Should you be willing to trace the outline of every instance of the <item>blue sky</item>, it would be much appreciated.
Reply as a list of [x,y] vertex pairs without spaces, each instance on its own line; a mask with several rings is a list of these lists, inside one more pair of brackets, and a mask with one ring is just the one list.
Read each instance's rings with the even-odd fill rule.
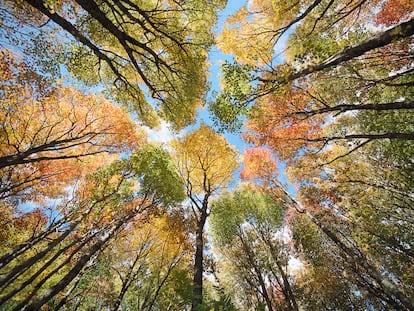
[[[209,73],[210,71],[209,81],[211,84],[211,90],[207,100],[213,100],[212,95],[212,91],[220,91],[219,81],[220,69],[221,64],[226,60],[231,61],[234,57],[231,55],[225,54],[219,49],[215,46],[213,46],[209,54],[209,58],[210,66]],[[241,7],[244,5],[244,1],[236,0],[229,0],[227,5],[225,9],[218,14],[219,17],[217,25],[214,29],[215,34],[219,34],[220,33],[228,16],[234,13]],[[225,136],[229,143],[235,146],[241,152],[243,152],[243,149],[248,146],[241,140],[239,135],[237,134],[226,133]],[[205,124],[212,125],[207,106],[203,109],[199,109],[199,117]]]

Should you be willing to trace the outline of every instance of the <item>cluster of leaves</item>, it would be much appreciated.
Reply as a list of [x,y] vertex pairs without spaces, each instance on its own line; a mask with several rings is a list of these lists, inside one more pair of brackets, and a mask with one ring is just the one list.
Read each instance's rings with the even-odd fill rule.
[[[141,123],[151,126],[157,126],[160,117],[171,122],[178,129],[193,122],[196,114],[196,108],[202,105],[206,82],[206,60],[208,48],[213,44],[213,38],[211,30],[217,19],[216,11],[223,8],[226,2],[222,0],[212,1],[199,0],[195,1],[83,1],[62,1],[56,2],[27,0],[29,1],[5,1],[0,8],[7,22],[2,29],[6,38],[20,37],[12,42],[23,50],[31,54],[49,49],[57,63],[62,63],[73,76],[89,86],[101,85],[105,88],[105,93],[138,115]],[[47,62],[38,61],[42,55],[38,56],[33,59],[45,72],[48,68]],[[37,38],[28,44],[24,42],[33,35]],[[31,30],[31,26],[44,28],[44,30]],[[148,97],[152,97],[156,103],[149,102]],[[58,48],[52,42],[58,41]],[[58,71],[54,66],[52,73]],[[57,37],[62,39],[53,40]]]

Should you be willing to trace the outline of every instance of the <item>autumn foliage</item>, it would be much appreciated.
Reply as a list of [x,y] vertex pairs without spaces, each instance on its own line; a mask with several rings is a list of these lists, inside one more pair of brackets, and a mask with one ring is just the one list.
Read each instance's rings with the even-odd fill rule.
[[40,199],[42,195],[57,196],[75,180],[84,177],[87,172],[109,163],[112,154],[133,150],[145,141],[145,135],[141,130],[137,130],[135,125],[123,110],[98,95],[88,95],[72,88],[53,84],[46,79],[36,74],[30,66],[18,61],[8,51],[2,50],[3,55],[1,89],[2,95],[0,117],[1,128],[0,145],[0,167],[4,173],[0,192],[2,197],[9,197],[21,192],[31,200]]
[[[0,2],[0,213],[0,310],[138,310],[142,311],[265,310],[414,310],[413,164],[414,120],[414,37],[413,1],[404,0],[312,0],[294,1],[252,0],[248,1],[202,0],[181,1],[97,0],[5,0]],[[208,82],[208,62],[216,63],[217,50],[209,50],[214,45],[234,58],[221,61],[220,92]],[[166,125],[176,137],[166,144],[149,140],[154,134]],[[246,146],[242,155],[226,140],[226,130],[240,135]],[[217,30],[218,9],[232,9],[235,2],[239,6]],[[206,121],[196,119],[199,106],[213,114]],[[197,122],[198,128],[184,128]]]

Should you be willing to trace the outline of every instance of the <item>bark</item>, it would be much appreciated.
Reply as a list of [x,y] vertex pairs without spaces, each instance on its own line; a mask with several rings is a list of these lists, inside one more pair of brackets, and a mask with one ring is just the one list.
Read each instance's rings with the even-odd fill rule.
[[316,0],[300,15],[291,21],[285,26],[275,31],[275,35],[273,36],[277,36],[276,42],[278,41],[285,32],[295,24],[299,22],[303,19],[316,7],[323,1],[321,0]]
[[337,53],[320,63],[303,69],[293,73],[281,79],[265,79],[259,78],[259,81],[266,83],[276,83],[276,86],[272,87],[270,91],[273,91],[282,85],[313,73],[319,72],[325,69],[327,69],[348,61],[360,56],[370,51],[387,45],[393,42],[412,36],[414,33],[414,18],[410,19],[410,20],[397,25],[390,29],[383,32],[379,33],[357,45],[348,47]]
[[398,288],[393,282],[383,275],[374,267],[370,264],[364,254],[354,246],[349,246],[344,242],[333,232],[306,210],[301,207],[301,212],[306,214],[309,219],[342,251],[349,260],[350,260],[356,265],[362,268],[367,274],[376,284],[374,284],[376,288],[386,296],[398,309],[407,310],[414,310],[414,303],[402,292]]
[[87,269],[92,265],[90,264],[86,266],[85,267],[78,275],[74,280],[73,284],[70,289],[66,292],[64,297],[60,300],[58,304],[54,309],[54,311],[58,311],[59,310],[68,302],[69,298],[80,282]]
[[380,111],[393,110],[410,109],[414,109],[414,102],[410,101],[403,101],[399,102],[388,103],[374,104],[364,104],[360,105],[348,104],[343,104],[330,107],[326,107],[314,110],[308,111],[300,111],[292,113],[292,115],[303,115],[307,117],[330,112],[338,112],[342,113],[348,111],[356,111],[365,110]]
[[[136,39],[132,37],[128,34],[121,30],[122,29],[113,23],[105,14],[93,0],[74,0],[84,9],[95,19],[106,29],[111,33],[125,46],[127,41],[140,48],[152,56],[154,60],[154,62],[167,66],[167,65],[158,55],[154,50],[150,49],[147,45],[140,42]],[[128,48],[124,46],[126,50]],[[144,75],[145,80],[146,82],[146,78]]]
[[153,58],[152,62],[157,65],[158,68],[161,65],[168,68],[168,66],[158,55],[154,50],[150,49],[147,45],[140,42],[123,31],[115,25],[113,24],[111,20],[107,18],[105,14],[94,1],[88,0],[76,0],[77,3],[84,9],[106,29],[116,37],[123,47],[128,54],[130,59],[138,73],[146,85],[150,89],[153,94],[158,94],[151,83],[148,79],[144,74],[133,54],[133,53],[138,51],[131,48],[128,43],[140,48],[143,51],[138,53],[144,56],[146,54],[150,54]]
[[284,270],[280,262],[274,257],[275,262],[281,275],[283,280],[284,288],[287,294],[287,297],[286,297],[289,303],[291,310],[298,311],[299,311],[299,307],[298,307],[296,299],[294,294],[290,285],[290,283]]
[[332,136],[316,138],[283,138],[289,140],[300,140],[312,142],[327,142],[335,140],[339,140],[362,139],[366,139],[370,141],[375,140],[384,139],[388,139],[392,140],[396,139],[405,140],[414,140],[414,133],[405,133],[389,132],[391,133],[369,134],[352,134],[341,136]]
[[89,239],[85,239],[68,257],[52,270],[47,273],[38,283],[31,288],[31,290],[19,304],[13,309],[15,311],[23,309],[38,292],[48,280],[58,273],[63,268],[67,265],[71,263],[74,257],[89,241]]
[[375,268],[367,261],[367,259],[360,250],[357,250],[347,246],[344,242],[340,240],[338,236],[326,227],[319,221],[310,214],[311,213],[306,212],[306,214],[311,220],[315,224],[343,251],[343,253],[357,265],[363,268],[363,269],[377,284],[377,286],[385,295],[396,307],[400,309],[405,307],[406,310],[414,310],[414,303],[400,291],[394,283],[384,276]]
[[207,206],[206,202],[203,202],[202,211],[201,209],[200,217],[197,223],[196,242],[196,248],[194,266],[193,292],[192,311],[197,310],[197,307],[202,304],[203,286],[203,261],[204,241],[203,237],[204,229],[208,214],[207,213]]
[[[62,217],[62,219],[53,224],[43,232],[37,235],[18,246],[11,251],[0,258],[0,269],[4,267],[9,263],[19,256],[23,254],[38,243],[42,241],[61,227],[65,225],[69,226],[67,230],[63,231],[59,237],[47,244],[46,248],[35,256],[37,260],[39,260],[52,250],[69,235],[70,235],[81,221],[87,217],[96,205],[106,200],[114,194],[119,189],[117,188],[112,192],[105,195],[94,202],[84,211],[73,211]],[[16,267],[5,276],[0,279],[0,286],[2,286],[5,278],[10,278],[14,277],[14,273],[20,273],[28,266],[33,265],[33,257],[28,259],[28,263],[23,262],[17,267]],[[76,218],[76,214],[80,214],[80,216]]]

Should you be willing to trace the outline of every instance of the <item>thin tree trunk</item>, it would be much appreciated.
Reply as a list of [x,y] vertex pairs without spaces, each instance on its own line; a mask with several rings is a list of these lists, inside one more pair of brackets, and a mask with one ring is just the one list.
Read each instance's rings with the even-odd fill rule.
[[[286,274],[284,270],[283,269],[282,265],[278,259],[274,248],[271,244],[271,242],[266,239],[264,239],[266,244],[269,246],[272,258],[276,264],[280,274],[283,280],[284,293],[286,293],[286,297],[285,297],[288,302],[289,306],[291,310],[298,311],[299,309],[295,296],[290,285],[290,283]],[[264,238],[263,236],[262,234],[262,238]]]
[[293,292],[286,274],[284,271],[282,266],[279,261],[275,258],[274,257],[275,262],[282,277],[284,285],[284,287],[287,293],[287,297],[286,297],[292,310],[297,311],[299,310],[295,296],[293,293]]
[[[142,266],[141,264],[135,272],[134,273],[134,268],[135,268],[139,260],[142,256],[142,252],[141,254],[142,249],[140,249],[140,250],[136,256],[134,261],[128,272],[127,276],[122,281],[122,287],[120,292],[112,309],[112,311],[117,311],[119,308],[124,297],[132,282],[136,277],[139,272],[140,272]],[[120,278],[121,276],[119,272]]]
[[341,104],[329,107],[326,107],[308,111],[298,111],[289,114],[292,115],[303,115],[307,117],[330,112],[340,112],[342,113],[348,111],[359,111],[363,110],[378,111],[396,110],[409,109],[414,109],[414,102],[405,100],[400,102],[382,103],[363,104],[359,105],[353,104]]
[[172,262],[169,266],[166,273],[160,283],[158,284],[157,289],[153,297],[148,306],[148,311],[152,310],[152,309],[159,294],[163,286],[167,280],[175,266],[180,262],[183,257],[185,253],[184,251],[177,259],[177,260]]
[[241,234],[238,236],[242,243],[243,248],[246,253],[248,257],[248,259],[254,270],[258,279],[262,292],[262,295],[265,301],[268,308],[268,311],[273,311],[273,308],[271,300],[267,292],[266,285],[260,270],[255,261],[251,253],[251,251],[249,247],[243,238]]
[[89,268],[93,265],[93,261],[91,262],[89,262],[77,276],[74,280],[73,284],[70,289],[66,292],[65,296],[60,300],[58,304],[55,308],[54,311],[57,311],[61,309],[67,302],[69,298],[72,293],[76,288],[80,282],[83,276]]
[[4,304],[7,301],[33,282],[35,281],[37,277],[51,265],[65,252],[69,249],[73,247],[77,244],[81,242],[81,243],[74,253],[76,253],[80,251],[80,250],[87,242],[86,236],[84,236],[82,240],[78,241],[74,241],[56,252],[48,261],[29,278],[20,284],[14,289],[6,295],[0,299],[0,306]]
[[369,264],[366,258],[361,251],[352,248],[347,246],[344,242],[340,240],[338,236],[333,232],[326,227],[318,220],[314,217],[309,212],[305,211],[306,214],[314,224],[318,226],[345,254],[349,258],[357,265],[363,268],[363,269],[377,284],[378,289],[383,292],[390,301],[399,309],[404,307],[408,310],[414,310],[414,303],[399,290],[395,284],[386,277],[381,274],[376,268]]
[[6,266],[10,262],[28,250],[48,236],[57,230],[66,222],[68,222],[68,215],[61,220],[52,225],[44,231],[32,237],[26,241],[22,243],[17,246],[12,250],[0,257],[0,269]]

